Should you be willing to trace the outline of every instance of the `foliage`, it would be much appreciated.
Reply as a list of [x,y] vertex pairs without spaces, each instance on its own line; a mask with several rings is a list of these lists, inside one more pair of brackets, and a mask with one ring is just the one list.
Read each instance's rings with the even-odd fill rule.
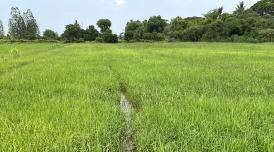
[[[131,21],[127,23],[125,33],[125,40],[130,41],[147,41],[145,40],[154,41],[164,40],[166,39],[170,41],[234,41],[242,41],[246,40],[247,42],[268,41],[273,41],[271,34],[268,35],[263,32],[270,29],[274,29],[274,22],[272,13],[274,12],[273,1],[271,0],[261,0],[252,6],[250,9],[246,7],[243,1],[239,2],[239,3],[233,13],[223,13],[223,7],[216,8],[204,14],[204,17],[186,17],[188,18],[177,17],[173,19],[168,23],[160,16],[154,16],[149,18],[149,20],[139,21]],[[265,36],[265,38],[261,37]]]
[[47,40],[58,40],[59,39],[58,34],[59,33],[52,31],[54,30],[46,29],[43,33],[43,38]]
[[[237,5],[232,13],[225,13],[223,7],[216,8],[209,11],[202,17],[188,17],[184,18],[179,16],[174,18],[169,21],[163,19],[160,15],[151,17],[146,20],[130,20],[126,25],[124,33],[120,36],[120,40],[124,40],[128,42],[155,41],[161,41],[165,40],[170,41],[229,41],[233,42],[238,41],[256,42],[273,41],[271,34],[267,34],[264,32],[274,29],[274,0],[260,0],[248,9],[243,1],[242,1]],[[112,22],[108,19],[101,19],[97,21],[97,25],[100,30],[100,32],[92,25],[85,29],[82,28],[78,23],[66,25],[65,31],[61,36],[63,39],[69,42],[73,42],[94,41],[108,43],[116,43],[118,40],[118,36],[112,32],[111,28]],[[9,22],[9,31],[6,38],[11,39],[39,39],[39,30],[38,25],[31,11],[29,10],[21,16],[19,9],[17,7],[13,7],[11,11],[11,16]],[[1,23],[0,26],[0,35],[4,35],[1,28]],[[48,33],[52,35],[46,39],[54,37],[54,33]]]
[[126,24],[125,31],[125,40],[128,41],[132,41],[130,40],[137,41],[141,41],[143,38],[144,30],[144,26],[142,22],[138,20],[136,21],[132,20],[130,21]]
[[[118,41],[118,36],[116,34],[112,34],[112,31],[110,30],[105,31],[103,34],[102,32],[100,36],[102,40],[101,42],[106,43],[117,43]],[[99,38],[97,41],[100,42]]]
[[24,22],[26,27],[25,36],[24,38],[29,39],[35,39],[39,37],[40,31],[39,33],[39,28],[37,22],[32,13],[30,9],[28,9],[27,12],[24,12],[23,15]]
[[157,16],[150,17],[148,21],[144,21],[145,31],[145,32],[150,33],[155,33],[153,32],[159,33],[163,33],[165,28],[167,25],[167,20],[161,18],[163,17],[159,16],[161,15]]
[[178,17],[175,18],[171,20],[170,24],[166,27],[165,32],[168,36],[170,40],[171,39],[177,40],[181,39],[182,35],[182,33],[188,26],[188,22],[184,19],[183,18],[178,16]]
[[165,35],[162,33],[152,32],[154,33],[144,33],[143,38],[145,41],[161,41],[165,39]]
[[101,19],[97,21],[97,26],[101,29],[101,33],[103,33],[110,29],[110,28],[112,24],[110,20],[108,19]]
[[101,30],[100,29],[101,33],[99,34],[99,38],[96,39],[97,42],[110,43],[117,43],[118,41],[118,36],[115,34],[113,34],[111,29],[110,28],[112,24],[110,20],[108,19],[100,19],[99,21],[98,19],[97,25]]
[[20,11],[18,7],[12,7],[11,10],[10,16],[11,16],[9,20],[9,34],[12,38],[21,39],[25,38],[26,34],[26,27],[23,17],[21,15]]
[[196,26],[203,25],[205,22],[205,18],[201,17],[187,17],[183,19],[188,23],[186,24],[190,27],[192,26]]
[[236,7],[235,11],[233,13],[234,15],[239,16],[241,16],[244,12],[245,14],[246,5],[245,7],[244,1],[240,1],[238,5]]
[[258,37],[261,41],[268,42],[274,42],[274,29],[262,29],[264,30],[260,30],[258,33]]
[[191,41],[196,42],[200,41],[203,35],[204,31],[204,27],[202,26],[193,26],[191,27],[190,27],[183,31],[181,38],[179,40],[187,41]]
[[210,11],[205,14],[204,15],[206,19],[210,22],[214,21],[221,18],[221,17],[223,13],[223,7],[219,7],[221,8],[217,8]]
[[0,21],[0,38],[3,38],[5,36],[3,23],[1,19]]
[[38,25],[30,9],[23,13],[23,17],[18,7],[12,7],[11,10],[9,22],[9,37],[11,37],[13,39],[30,39],[28,40],[38,39],[40,34]]
[[224,23],[224,22],[220,21],[222,20],[218,20],[214,22],[213,22],[210,24],[204,27],[206,28],[204,30],[205,32],[202,37],[202,39],[209,41],[221,41],[227,39],[228,35],[229,35],[228,30]]
[[82,37],[84,40],[85,41],[94,41],[99,35],[99,33],[96,28],[92,25],[90,25],[87,29],[83,30],[82,31]]
[[255,11],[262,16],[268,16],[268,15],[273,17],[274,19],[274,0],[261,0],[259,1],[250,8]]
[[69,42],[71,42],[78,41],[81,37],[81,28],[77,21],[76,20],[74,24],[72,24],[66,25],[65,30],[62,36],[64,39],[65,40]]

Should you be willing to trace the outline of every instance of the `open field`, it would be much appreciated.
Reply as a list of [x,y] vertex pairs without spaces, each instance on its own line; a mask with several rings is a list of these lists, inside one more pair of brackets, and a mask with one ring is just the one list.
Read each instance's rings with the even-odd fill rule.
[[0,151],[123,151],[124,133],[127,125],[119,104],[120,95],[123,91],[132,105],[132,117],[130,125],[133,131],[132,139],[138,151],[274,151],[274,44],[242,44],[220,43],[168,43],[98,44],[94,43],[80,44],[39,44],[24,44],[0,44]]

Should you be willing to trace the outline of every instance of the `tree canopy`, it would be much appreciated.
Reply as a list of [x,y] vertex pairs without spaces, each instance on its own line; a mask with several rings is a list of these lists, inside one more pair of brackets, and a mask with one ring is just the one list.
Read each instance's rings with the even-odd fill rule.
[[118,41],[118,36],[115,34],[113,34],[111,29],[110,28],[112,24],[110,20],[108,19],[100,19],[97,21],[97,25],[101,30],[99,31],[101,31],[97,39],[97,42],[112,43],[117,43]]
[[255,11],[262,16],[266,16],[268,15],[272,17],[274,17],[274,0],[261,0],[251,7],[252,10]]
[[83,30],[82,31],[82,36],[85,41],[92,41],[96,40],[96,39],[99,35],[99,33],[97,29],[92,25],[90,25],[87,29]]
[[97,26],[101,29],[101,33],[105,32],[110,29],[110,28],[112,24],[110,20],[108,19],[101,19],[97,21]]
[[204,14],[204,17],[186,17],[188,18],[177,17],[168,22],[160,16],[153,16],[147,20],[141,21],[131,21],[127,23],[125,30],[125,41],[145,41],[150,40],[157,41],[161,40],[178,41],[234,41],[238,42],[239,41],[258,42],[273,41],[272,34],[274,30],[274,0],[260,0],[250,8],[247,8],[242,0],[235,8],[234,13],[227,13],[223,12],[223,7],[219,7],[212,10]]
[[33,39],[38,38],[40,33],[38,25],[36,20],[33,15],[33,14],[29,8],[26,13],[25,11],[23,14],[23,17],[26,29],[25,34],[25,38],[29,39]]
[[23,17],[21,15],[20,11],[18,7],[12,7],[11,10],[10,16],[11,16],[9,20],[9,34],[12,38],[21,39],[25,38],[26,31],[26,27]]
[[23,13],[23,17],[18,7],[12,7],[11,10],[9,22],[9,33],[10,37],[17,39],[37,39],[39,36],[39,28],[35,18],[34,17],[30,9]]
[[65,30],[62,36],[65,40],[69,42],[78,41],[80,39],[81,35],[81,28],[77,21],[77,19],[74,24],[72,24],[66,25]]

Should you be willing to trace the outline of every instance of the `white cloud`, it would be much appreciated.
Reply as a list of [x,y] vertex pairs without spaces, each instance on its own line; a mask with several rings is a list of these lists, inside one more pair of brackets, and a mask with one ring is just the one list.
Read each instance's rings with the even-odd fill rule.
[[126,0],[115,0],[116,5],[120,7],[124,6],[125,4],[126,6]]

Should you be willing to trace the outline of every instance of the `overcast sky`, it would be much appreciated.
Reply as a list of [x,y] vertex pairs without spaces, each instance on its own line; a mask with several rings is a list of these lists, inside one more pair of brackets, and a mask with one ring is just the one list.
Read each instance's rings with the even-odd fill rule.
[[[177,16],[187,17],[190,16],[200,16],[204,13],[214,8],[222,6],[226,12],[232,12],[240,0],[0,0],[0,18],[4,23],[6,33],[7,31],[8,22],[11,6],[17,6],[22,11],[26,11],[27,8],[31,9],[38,22],[41,31],[48,28],[57,31],[59,34],[64,31],[64,27],[66,24],[73,23],[76,18],[84,28],[89,25],[95,25],[97,20],[101,18],[109,18],[113,24],[112,28],[115,33],[119,33],[122,32],[127,21],[131,19],[138,19],[142,20],[154,15],[160,15],[167,20]],[[245,0],[246,5],[250,6],[259,0]]]

